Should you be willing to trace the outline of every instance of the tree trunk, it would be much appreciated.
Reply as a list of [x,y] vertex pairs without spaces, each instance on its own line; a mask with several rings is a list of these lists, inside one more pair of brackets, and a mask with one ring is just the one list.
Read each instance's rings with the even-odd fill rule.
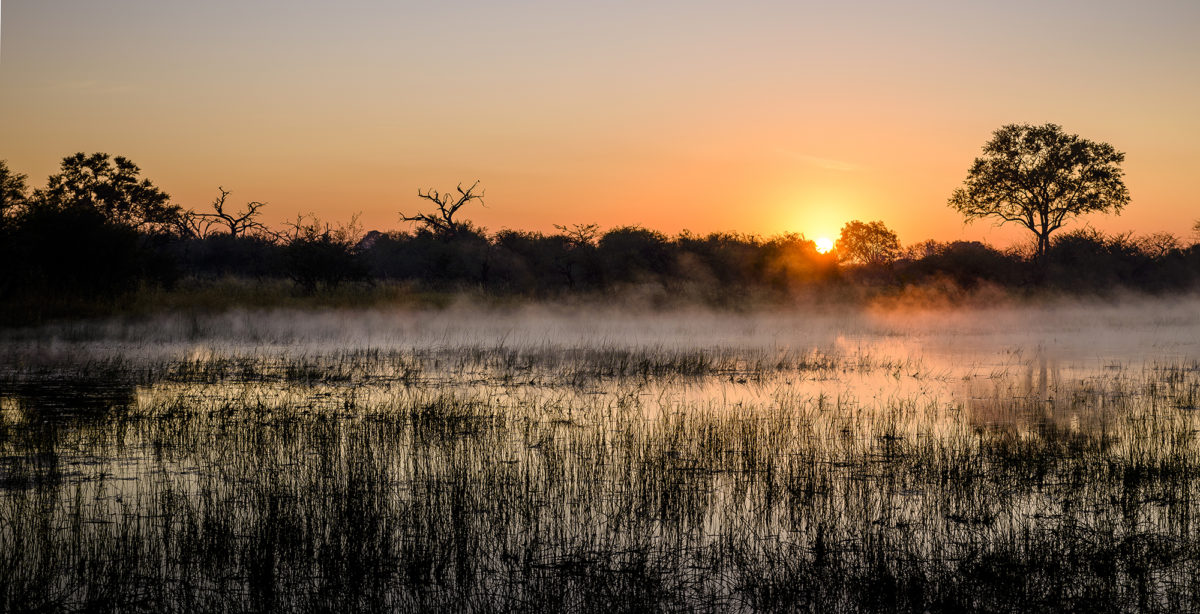
[[1040,286],[1046,282],[1048,274],[1048,251],[1049,245],[1048,232],[1044,231],[1037,234],[1037,248],[1035,260],[1035,280]]

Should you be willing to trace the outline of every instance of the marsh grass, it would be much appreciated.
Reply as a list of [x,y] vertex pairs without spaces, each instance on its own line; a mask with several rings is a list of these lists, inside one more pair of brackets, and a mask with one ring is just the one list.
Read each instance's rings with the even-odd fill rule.
[[1200,367],[1185,360],[1060,369],[1019,354],[1003,365],[944,366],[864,351],[487,343],[382,349],[203,349],[165,358],[154,353],[14,352],[0,375],[0,593],[3,611],[984,611],[1182,611],[1200,608],[1200,541],[1195,513],[1200,465],[1200,413],[1194,411]]

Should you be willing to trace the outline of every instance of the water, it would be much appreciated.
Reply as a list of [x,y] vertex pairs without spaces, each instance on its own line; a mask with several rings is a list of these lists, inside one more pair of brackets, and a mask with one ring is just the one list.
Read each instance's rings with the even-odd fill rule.
[[0,556],[10,573],[2,587],[8,609],[315,609],[591,610],[620,609],[1014,610],[1021,609],[1176,610],[1191,607],[1198,575],[1194,479],[1200,466],[1196,404],[1200,391],[1200,301],[1178,299],[952,310],[906,307],[812,311],[655,313],[559,306],[488,310],[463,306],[436,312],[274,312],[85,323],[7,333],[0,365]]

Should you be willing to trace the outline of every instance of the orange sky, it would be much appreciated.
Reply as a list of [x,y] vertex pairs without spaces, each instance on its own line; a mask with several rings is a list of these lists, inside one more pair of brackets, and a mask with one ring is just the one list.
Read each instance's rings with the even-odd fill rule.
[[39,186],[63,156],[80,150],[126,155],[184,207],[205,208],[222,184],[237,200],[263,200],[272,224],[306,211],[340,221],[359,211],[365,228],[402,229],[397,212],[420,208],[416,190],[482,180],[488,204],[467,216],[486,227],[552,231],[553,223],[639,224],[673,234],[679,230],[832,235],[849,219],[882,220],[907,242],[983,238],[1003,246],[1025,235],[979,222],[967,227],[945,202],[992,131],[1004,123],[1059,123],[1067,130],[1124,150],[1132,203],[1121,217],[1094,216],[1086,220],[1104,231],[1171,231],[1186,237],[1200,213],[1200,36],[1200,5],[1193,1],[1137,3],[1102,2],[924,3],[845,3],[836,7],[792,2],[626,2],[449,2],[171,1],[9,0],[0,9],[0,157]]

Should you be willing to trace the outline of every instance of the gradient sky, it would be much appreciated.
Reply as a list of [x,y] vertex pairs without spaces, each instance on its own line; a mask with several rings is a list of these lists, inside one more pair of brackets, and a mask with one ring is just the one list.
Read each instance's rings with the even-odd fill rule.
[[359,211],[365,228],[404,229],[397,213],[421,208],[415,191],[481,179],[488,207],[463,211],[483,226],[550,231],[554,223],[640,224],[670,233],[685,229],[836,236],[844,221],[881,219],[905,242],[983,238],[1003,246],[1026,235],[978,221],[967,227],[945,202],[992,131],[1005,123],[1059,123],[1068,131],[1124,150],[1132,203],[1121,217],[1091,216],[1086,221],[1105,231],[1189,233],[1200,205],[1200,2],[866,2],[550,1],[216,0],[6,0],[0,7],[0,157],[37,187],[73,151],[102,151],[129,157],[180,205],[203,210],[222,184],[236,201],[265,200],[271,224],[307,211],[337,221]]

